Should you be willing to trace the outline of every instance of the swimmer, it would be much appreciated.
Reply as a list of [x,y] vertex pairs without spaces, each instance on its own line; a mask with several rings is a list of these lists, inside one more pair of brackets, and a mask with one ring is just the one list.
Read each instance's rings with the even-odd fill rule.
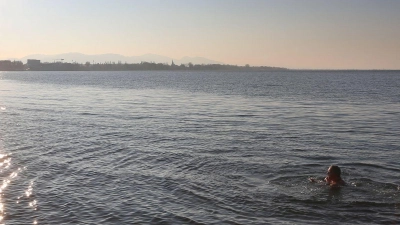
[[323,180],[325,181],[327,185],[334,186],[340,186],[345,185],[345,182],[342,180],[341,175],[341,170],[338,166],[334,165],[333,165],[329,167],[327,173],[327,177]]
[[345,185],[345,182],[342,180],[341,175],[341,171],[339,167],[335,165],[333,165],[328,168],[327,175],[324,180],[325,181],[318,181],[314,178],[309,178],[309,181],[312,182],[325,182],[326,185],[329,185],[333,187],[341,186]]

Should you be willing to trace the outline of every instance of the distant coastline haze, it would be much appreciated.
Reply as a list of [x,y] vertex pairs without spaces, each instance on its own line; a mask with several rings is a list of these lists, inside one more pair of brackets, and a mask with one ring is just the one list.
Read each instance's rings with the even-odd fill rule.
[[[206,0],[202,1],[186,0],[159,1],[153,0],[140,1],[136,0],[97,1],[91,0],[80,1],[76,0],[44,1],[18,0],[14,1],[0,0],[0,60],[22,60],[25,64],[27,57],[44,61],[53,61],[63,57],[69,64],[73,61],[81,63],[89,56],[93,56],[90,62],[108,60],[134,63],[143,60],[170,64],[172,59],[177,63],[220,64],[282,67],[292,69],[377,69],[400,70],[400,12],[400,0],[354,0],[350,1],[288,0],[248,0],[244,1],[224,0]],[[77,53],[85,54],[79,57]]]

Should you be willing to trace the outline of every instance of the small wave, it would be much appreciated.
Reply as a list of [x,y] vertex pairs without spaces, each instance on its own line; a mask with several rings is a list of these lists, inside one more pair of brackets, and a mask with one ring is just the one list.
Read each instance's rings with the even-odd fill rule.
[[258,115],[244,114],[240,114],[236,115],[236,117],[255,117]]
[[354,200],[356,201],[350,201],[348,204],[349,206],[354,207],[378,207],[391,208],[395,208],[399,206],[400,206],[400,203],[396,203],[392,202],[393,203],[382,202],[364,201],[360,201]]
[[338,158],[333,156],[319,155],[312,155],[306,154],[308,155],[301,155],[297,156],[308,160],[314,160],[329,161],[327,162],[331,161],[334,161]]
[[80,112],[82,113],[78,113],[78,115],[85,116],[94,116],[98,115],[98,114],[86,112]]
[[178,220],[179,221],[186,223],[185,224],[199,225],[203,225],[205,224],[197,221],[195,221],[195,220],[185,216],[177,215],[179,214],[174,214],[174,218]]
[[343,163],[342,165],[349,167],[370,167],[379,169],[390,170],[394,172],[400,172],[400,169],[392,167],[385,165],[380,165],[375,163],[361,162],[357,162],[355,163]]

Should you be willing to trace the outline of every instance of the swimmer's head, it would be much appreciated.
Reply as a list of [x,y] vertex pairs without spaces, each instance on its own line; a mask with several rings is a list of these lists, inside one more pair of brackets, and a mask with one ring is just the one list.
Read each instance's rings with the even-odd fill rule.
[[338,166],[334,165],[330,166],[328,169],[328,173],[327,171],[328,176],[334,175],[338,177],[341,177],[341,170]]

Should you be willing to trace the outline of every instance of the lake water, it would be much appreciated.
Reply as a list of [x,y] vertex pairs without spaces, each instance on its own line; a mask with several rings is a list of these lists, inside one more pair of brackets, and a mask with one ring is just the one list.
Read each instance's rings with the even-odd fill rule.
[[[344,71],[228,72],[24,72],[0,72],[0,223],[11,224],[400,224],[400,71]],[[340,165],[347,187],[336,188],[308,182],[309,176],[323,179],[330,164]]]

